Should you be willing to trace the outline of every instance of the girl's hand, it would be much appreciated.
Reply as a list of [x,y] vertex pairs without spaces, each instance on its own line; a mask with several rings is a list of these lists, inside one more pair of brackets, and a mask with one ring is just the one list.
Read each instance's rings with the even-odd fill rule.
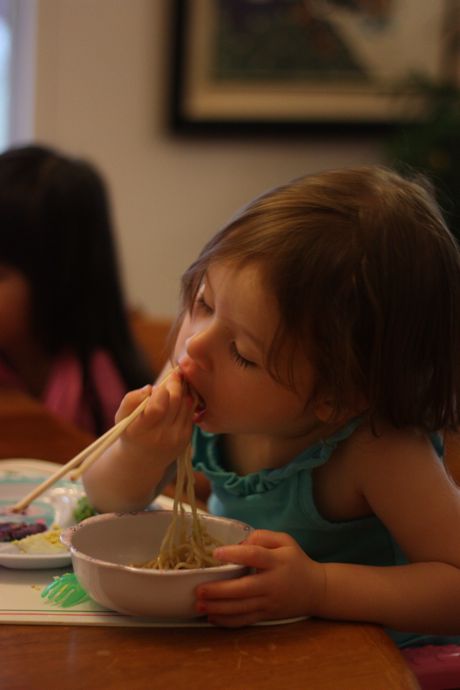
[[124,398],[116,414],[115,421],[118,422],[127,416],[149,395],[149,401],[142,414],[131,423],[121,437],[120,442],[124,452],[140,455],[153,453],[157,462],[170,462],[174,459],[185,449],[191,438],[193,409],[192,402],[179,373],[173,372],[165,382],[157,386],[147,386],[142,389],[128,393]]
[[230,627],[249,625],[264,620],[313,615],[325,592],[325,575],[322,565],[312,560],[304,553],[295,540],[287,534],[257,529],[243,544],[220,547],[213,552],[219,561],[242,564],[255,569],[255,573],[236,579],[206,584],[197,588],[197,612],[208,614],[208,620],[214,624]]

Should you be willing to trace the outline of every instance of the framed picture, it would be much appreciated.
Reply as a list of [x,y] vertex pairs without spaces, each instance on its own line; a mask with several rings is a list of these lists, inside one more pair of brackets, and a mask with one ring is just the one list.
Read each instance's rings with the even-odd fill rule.
[[227,131],[276,132],[307,132],[319,127],[340,130],[355,128],[385,128],[416,116],[421,100],[411,91],[410,78],[420,76],[434,81],[442,79],[449,59],[449,42],[444,35],[449,25],[448,11],[449,1],[423,2],[417,0],[174,0],[174,59],[171,116],[172,129],[179,132],[221,133]]

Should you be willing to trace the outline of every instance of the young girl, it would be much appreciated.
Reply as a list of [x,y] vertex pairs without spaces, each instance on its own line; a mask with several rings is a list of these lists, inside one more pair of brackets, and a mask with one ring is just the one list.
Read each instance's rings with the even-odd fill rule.
[[152,375],[134,344],[129,328],[119,275],[108,199],[103,179],[92,165],[42,146],[27,146],[9,150],[0,156],[0,386],[20,388],[39,399],[56,414],[87,430],[98,433],[112,425],[115,412],[125,392],[152,380]]
[[[430,640],[439,642],[460,631],[460,495],[442,463],[442,430],[458,427],[460,388],[460,259],[458,249],[429,190],[379,166],[327,172],[297,180],[257,198],[208,243],[183,278],[183,305],[172,361],[181,370],[160,387],[132,392],[125,397],[116,418],[121,419],[150,394],[147,410],[84,476],[89,499],[101,510],[141,510],[151,501],[165,472],[189,441],[194,427],[194,468],[205,473],[211,482],[210,512],[247,521],[256,529],[244,544],[217,548],[214,555],[221,561],[245,564],[255,570],[245,578],[205,585],[197,590],[197,610],[218,625],[239,626],[262,620],[302,615],[379,623],[389,628],[400,645]],[[200,403],[191,405],[189,390]]]

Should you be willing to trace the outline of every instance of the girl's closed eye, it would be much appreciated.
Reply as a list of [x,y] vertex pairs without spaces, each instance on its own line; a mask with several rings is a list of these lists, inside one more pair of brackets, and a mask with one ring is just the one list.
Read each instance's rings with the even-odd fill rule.
[[206,314],[212,314],[213,310],[211,306],[206,302],[202,294],[201,295],[199,294],[196,299],[194,305],[194,311],[196,312],[200,312]]
[[231,355],[234,360],[238,366],[245,368],[252,367],[257,367],[256,363],[252,361],[247,359],[240,354],[234,341],[230,342],[230,349]]

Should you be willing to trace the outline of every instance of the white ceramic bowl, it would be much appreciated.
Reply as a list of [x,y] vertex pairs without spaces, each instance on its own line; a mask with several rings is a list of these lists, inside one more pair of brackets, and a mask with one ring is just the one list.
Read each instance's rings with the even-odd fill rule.
[[[128,564],[146,562],[156,555],[172,516],[172,511],[156,511],[120,514],[108,513],[89,518],[75,526],[65,530],[61,538],[70,550],[75,573],[82,586],[95,601],[107,608],[129,615],[174,619],[187,619],[197,617],[194,589],[200,584],[212,581],[240,577],[248,571],[245,567],[233,564],[190,570],[158,570],[137,568]],[[251,529],[247,524],[234,520],[203,514],[201,518],[210,534],[224,544],[239,543],[247,537]]]

